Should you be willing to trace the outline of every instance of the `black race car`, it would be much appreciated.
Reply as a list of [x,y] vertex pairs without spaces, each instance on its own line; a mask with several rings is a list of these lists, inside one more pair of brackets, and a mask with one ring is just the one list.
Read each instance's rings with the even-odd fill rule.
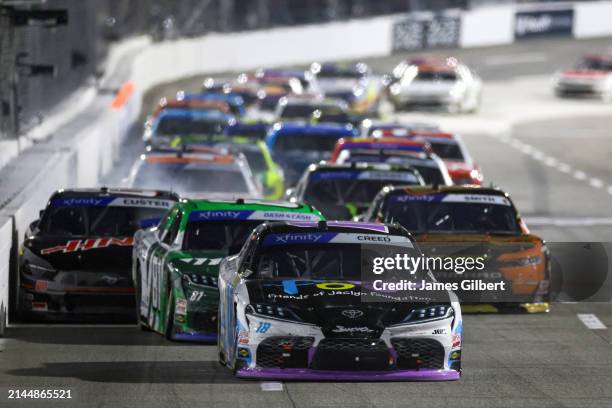
[[134,290],[130,276],[132,259],[133,235],[138,229],[156,225],[169,208],[179,199],[178,195],[168,192],[102,188],[95,189],[59,190],[52,195],[45,209],[41,211],[40,218],[31,223],[20,252],[19,271],[15,281],[15,308],[18,318],[29,320],[35,319],[56,320],[79,320],[105,317],[110,320],[135,318]]

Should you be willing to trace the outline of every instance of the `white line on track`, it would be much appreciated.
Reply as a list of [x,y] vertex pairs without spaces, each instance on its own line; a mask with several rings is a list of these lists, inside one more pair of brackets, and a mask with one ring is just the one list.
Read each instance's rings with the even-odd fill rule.
[[600,189],[605,187],[608,193],[612,195],[612,185],[606,187],[604,181],[598,178],[589,176],[586,172],[572,168],[569,164],[560,162],[559,160],[551,156],[548,156],[543,152],[524,142],[506,135],[492,135],[502,142],[507,144],[525,154],[549,167],[553,168],[562,173],[569,174],[577,180],[581,181],[588,180],[589,185],[594,188]]
[[485,58],[484,64],[490,66],[494,66],[514,64],[522,64],[547,61],[549,56],[545,53],[533,52],[531,53],[520,53],[508,54],[496,55]]
[[599,320],[599,319],[595,314],[577,314],[577,316],[588,329],[595,330],[604,330],[608,328]]
[[585,180],[587,177],[586,173],[582,171],[578,170],[576,170],[572,175],[575,179],[580,180]]
[[600,179],[595,178],[591,178],[589,182],[589,184],[593,187],[597,188],[601,188],[604,186],[604,182]]
[[281,382],[260,382],[260,387],[262,391],[283,391],[283,383]]

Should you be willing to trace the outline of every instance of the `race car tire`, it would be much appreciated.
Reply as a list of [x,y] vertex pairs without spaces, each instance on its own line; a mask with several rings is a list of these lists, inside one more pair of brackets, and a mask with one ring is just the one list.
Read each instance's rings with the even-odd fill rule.
[[151,330],[143,318],[140,311],[141,295],[141,288],[140,281],[141,283],[140,270],[140,265],[138,265],[136,273],[136,281],[134,282],[135,290],[135,303],[136,311],[137,323],[141,331],[150,332]]
[[165,327],[165,337],[169,340],[173,340],[174,330],[174,316],[175,304],[174,295],[171,289],[169,292],[166,312]]
[[[227,360],[225,355],[220,349],[218,352],[218,362],[221,366],[226,367],[227,365]],[[221,342],[220,335],[220,322],[221,314],[219,310],[217,320],[217,330],[218,336],[217,341],[218,347]]]

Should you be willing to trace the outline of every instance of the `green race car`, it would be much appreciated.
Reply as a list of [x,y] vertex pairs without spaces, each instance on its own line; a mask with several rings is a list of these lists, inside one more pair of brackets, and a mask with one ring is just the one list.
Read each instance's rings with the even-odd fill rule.
[[202,341],[217,341],[217,317],[219,298],[217,284],[219,265],[223,257],[239,252],[252,230],[258,225],[266,221],[288,221],[299,222],[324,220],[322,214],[312,206],[299,203],[273,202],[239,199],[235,201],[183,200],[172,207],[158,226],[137,231],[134,240],[132,276],[136,294],[136,305],[141,328],[158,332],[173,340]]

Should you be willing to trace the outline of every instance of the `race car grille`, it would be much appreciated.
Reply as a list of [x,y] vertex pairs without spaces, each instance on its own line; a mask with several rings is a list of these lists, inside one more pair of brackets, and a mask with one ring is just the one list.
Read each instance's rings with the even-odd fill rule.
[[260,343],[257,348],[256,357],[257,366],[269,368],[273,367],[290,368],[306,368],[308,365],[308,352],[314,341],[314,337],[284,337],[277,336],[267,338]]
[[389,350],[384,341],[379,340],[344,338],[329,338],[321,340],[317,347],[312,364],[312,369],[327,370],[375,371],[390,370],[393,362],[390,356]]
[[217,312],[189,312],[187,315],[187,324],[191,329],[202,332],[217,332]]
[[397,367],[401,369],[432,368],[430,369],[442,369],[444,364],[444,357],[445,353],[442,344],[435,340],[431,339],[416,339],[392,338],[391,343],[397,355]]

